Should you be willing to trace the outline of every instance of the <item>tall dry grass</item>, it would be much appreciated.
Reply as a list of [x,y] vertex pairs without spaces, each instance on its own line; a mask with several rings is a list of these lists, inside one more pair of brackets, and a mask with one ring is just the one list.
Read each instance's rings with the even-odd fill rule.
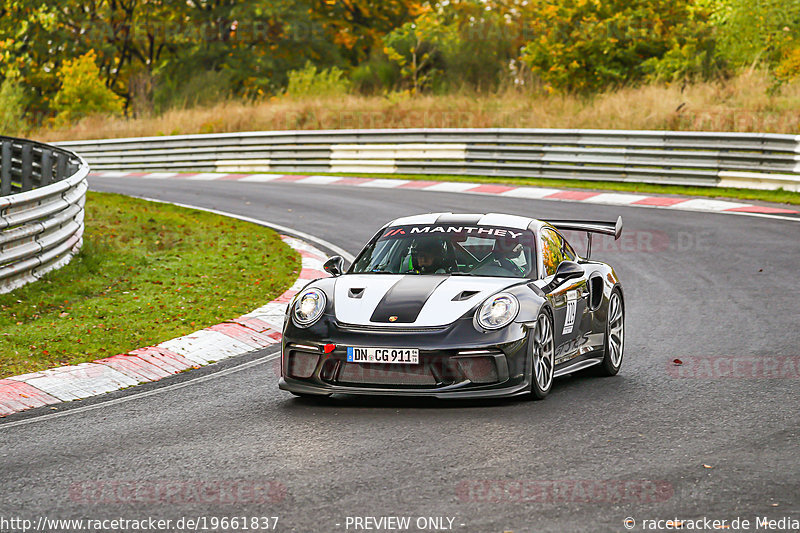
[[480,128],[492,127],[545,128],[637,129],[800,133],[800,81],[784,86],[778,91],[769,92],[771,81],[768,75],[759,71],[748,71],[727,81],[697,83],[685,86],[656,84],[612,90],[590,97],[541,93],[536,91],[510,89],[494,94],[423,95],[414,97],[396,93],[385,96],[325,96],[296,99],[280,97],[258,102],[224,101],[212,106],[169,111],[159,116],[131,119],[91,117],[62,130],[39,130],[32,135],[45,141],[267,130],[370,128],[442,128],[447,127]]

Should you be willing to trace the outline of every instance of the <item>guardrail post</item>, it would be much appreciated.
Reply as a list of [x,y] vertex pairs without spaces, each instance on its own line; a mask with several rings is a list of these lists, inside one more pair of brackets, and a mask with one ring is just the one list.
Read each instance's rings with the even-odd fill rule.
[[57,164],[56,168],[57,170],[56,177],[57,181],[65,178],[67,174],[67,156],[62,153],[58,153],[57,158]]
[[41,159],[40,166],[41,164],[41,175],[40,186],[44,186],[49,185],[52,181],[52,171],[51,152],[47,149],[42,150]]
[[21,149],[21,192],[26,192],[33,189],[32,172],[32,145],[25,143]]
[[7,141],[3,141],[0,156],[0,196],[6,196],[11,194],[11,142]]

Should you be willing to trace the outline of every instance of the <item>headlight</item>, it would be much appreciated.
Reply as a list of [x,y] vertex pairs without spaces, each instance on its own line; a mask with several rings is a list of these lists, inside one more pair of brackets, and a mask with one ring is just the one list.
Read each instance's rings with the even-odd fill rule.
[[295,300],[294,307],[292,313],[296,325],[302,327],[306,327],[310,325],[320,318],[326,306],[326,298],[324,292],[315,288],[304,290]]
[[519,303],[516,297],[508,293],[498,293],[489,299],[481,306],[476,315],[477,322],[482,328],[492,330],[499,329],[507,325],[515,319],[519,310]]

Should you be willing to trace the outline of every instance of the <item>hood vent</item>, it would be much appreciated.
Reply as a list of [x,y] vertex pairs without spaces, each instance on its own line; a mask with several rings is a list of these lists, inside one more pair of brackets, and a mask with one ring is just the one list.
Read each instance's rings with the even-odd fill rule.
[[452,301],[463,301],[468,299],[474,296],[481,291],[475,290],[465,290],[453,297]]
[[365,288],[361,287],[363,288],[350,288],[348,292],[348,296],[351,298],[360,299],[363,295]]

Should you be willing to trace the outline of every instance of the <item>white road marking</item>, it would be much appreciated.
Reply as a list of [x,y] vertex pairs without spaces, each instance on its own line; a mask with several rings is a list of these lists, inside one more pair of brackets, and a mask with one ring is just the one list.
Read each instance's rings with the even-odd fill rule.
[[357,185],[357,186],[362,187],[387,188],[396,188],[410,182],[410,180],[398,179],[380,178],[376,178],[369,181],[366,181]]
[[314,175],[297,181],[300,183],[306,185],[327,185],[341,180],[341,178],[339,177],[332,176]]
[[252,174],[242,178],[236,181],[251,182],[267,182],[275,180],[283,177],[283,174]]
[[163,342],[157,345],[171,352],[176,353],[197,364],[204,365],[238,355],[253,351],[252,347],[241,341],[217,331],[209,330],[200,330],[190,334]]
[[118,178],[125,177],[129,176],[130,172],[124,171],[101,171],[99,172],[94,172],[90,177],[113,178]]
[[474,188],[480,185],[475,183],[453,182],[442,182],[426,187],[420,190],[430,191],[449,192],[463,192],[469,189]]
[[4,423],[0,422],[0,431],[13,427],[31,424],[36,422],[58,418],[128,402],[179,389],[195,384],[226,376],[276,359],[279,355],[279,349],[258,359],[213,373],[156,389],[106,401],[57,413],[51,413],[22,420]]
[[90,397],[138,384],[136,380],[108,366],[94,363],[82,363],[77,365],[60,367],[22,376],[9,377],[11,380],[24,382],[62,401],[68,401]]
[[725,201],[706,199],[690,199],[670,206],[672,209],[706,211],[722,211],[730,209],[749,206],[750,204],[738,203]]
[[149,173],[141,176],[142,179],[164,179],[173,178],[179,175],[179,173],[161,172],[155,172],[153,173]]
[[590,203],[616,205],[628,205],[640,200],[647,198],[646,196],[630,194],[612,193],[601,193],[584,201]]
[[187,180],[196,181],[208,181],[217,180],[227,175],[223,173],[202,173],[192,176],[186,178]]
[[558,189],[526,187],[519,187],[499,194],[499,196],[517,197],[521,198],[540,199],[550,195],[564,191]]
[[322,271],[323,269],[324,262],[318,259],[307,257],[302,257],[302,269],[310,269],[315,270]]

